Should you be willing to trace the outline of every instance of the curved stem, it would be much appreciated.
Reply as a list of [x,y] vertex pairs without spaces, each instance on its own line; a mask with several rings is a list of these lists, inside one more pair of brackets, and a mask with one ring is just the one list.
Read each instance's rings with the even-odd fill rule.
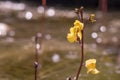
[[[80,43],[80,42],[79,40],[79,44],[82,44],[81,47],[81,60],[79,68],[76,76],[76,80],[78,80],[78,78],[80,74],[83,64],[84,58],[84,41],[82,36],[82,43]],[[83,33],[84,33],[82,29],[82,35],[83,37]]]

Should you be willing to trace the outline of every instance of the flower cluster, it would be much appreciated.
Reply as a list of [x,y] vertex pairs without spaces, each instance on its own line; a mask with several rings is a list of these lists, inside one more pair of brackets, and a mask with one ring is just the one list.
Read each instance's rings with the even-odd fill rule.
[[81,40],[82,39],[82,35],[81,31],[83,30],[84,26],[84,24],[78,20],[75,20],[74,25],[74,26],[70,28],[70,33],[68,33],[67,37],[68,41],[72,43],[72,42],[76,42]]
[[88,59],[90,60],[86,60],[85,65],[85,66],[87,69],[88,70],[87,73],[98,74],[99,72],[96,68],[96,59]]

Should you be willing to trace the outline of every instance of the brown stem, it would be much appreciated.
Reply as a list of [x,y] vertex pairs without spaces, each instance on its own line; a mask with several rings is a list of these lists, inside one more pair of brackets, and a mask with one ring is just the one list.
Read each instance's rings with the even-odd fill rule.
[[83,11],[84,7],[82,6],[79,11],[80,11],[80,13],[81,19],[80,17],[82,23],[83,21]]
[[[80,44],[81,44],[81,59],[80,65],[76,76],[76,80],[78,80],[78,78],[80,74],[83,64],[84,58],[84,30],[81,31],[82,35],[82,38],[81,43],[80,43],[80,39],[79,41],[79,45]],[[81,19],[80,17],[82,23],[83,21],[83,7],[81,7],[80,9],[80,13]]]
[[34,70],[35,74],[34,73],[35,76],[34,77],[35,79],[33,80],[37,80],[38,67],[39,63],[38,65],[38,52],[40,45],[39,44],[39,40],[38,42],[39,38],[37,35],[35,38],[35,53],[36,51],[35,56],[35,60],[34,64],[35,72]]
[[34,62],[35,72],[35,78],[34,76],[35,79],[33,80],[37,80],[37,75],[38,69],[37,71],[38,66],[38,62]]

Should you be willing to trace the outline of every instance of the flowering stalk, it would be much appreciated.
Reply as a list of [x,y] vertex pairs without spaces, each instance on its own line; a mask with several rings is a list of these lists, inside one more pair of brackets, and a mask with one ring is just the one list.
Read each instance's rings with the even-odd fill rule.
[[[79,20],[75,20],[74,25],[74,26],[70,28],[70,33],[67,34],[67,38],[69,42],[73,43],[74,42],[79,42],[79,43],[81,47],[81,60],[80,65],[77,72],[76,79],[74,80],[78,80],[79,76],[80,75],[83,64],[84,58],[84,30],[83,15],[83,7],[79,8],[81,9],[75,9],[75,13],[77,14]],[[99,72],[96,68],[96,59],[88,59],[90,60],[86,60],[85,65],[85,66],[87,69],[88,70],[87,73],[98,74]],[[92,22],[96,22],[95,18],[95,14],[90,14],[89,21]],[[71,80],[71,77],[68,77],[68,80]]]
[[[76,80],[78,80],[78,78],[80,74],[83,64],[84,58],[84,29],[81,30],[82,38],[80,42],[80,39],[78,39],[79,43],[81,46],[81,60],[79,68],[76,76]],[[77,14],[81,22],[83,23],[83,8],[82,6]]]
[[35,56],[34,69],[35,67],[34,72],[35,72],[34,75],[34,80],[37,80],[38,67],[39,66],[38,59],[38,53],[40,46],[39,41],[39,37],[38,34],[35,38]]

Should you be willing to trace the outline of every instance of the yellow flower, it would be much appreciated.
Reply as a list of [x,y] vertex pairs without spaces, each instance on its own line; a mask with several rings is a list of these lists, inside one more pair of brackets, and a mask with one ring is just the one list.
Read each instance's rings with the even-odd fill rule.
[[82,37],[82,33],[81,32],[77,32],[79,33],[77,34],[81,41]]
[[74,33],[76,32],[74,27],[71,27],[70,29],[70,33],[76,34]]
[[75,29],[76,27],[78,31],[79,31],[83,30],[84,24],[78,20],[75,20],[74,25]]
[[87,73],[98,74],[99,72],[96,68],[96,59],[90,59],[85,62],[85,66],[87,69],[88,70]]
[[89,20],[92,22],[96,22],[95,18],[95,14],[90,14],[90,16]]
[[70,43],[71,41],[71,43],[76,41],[77,40],[77,36],[76,38],[75,34],[71,33],[68,33],[67,38]]
[[81,40],[82,39],[82,35],[81,30],[83,30],[84,24],[78,20],[77,19],[74,23],[74,26],[70,28],[70,33],[68,33],[67,38],[69,42],[77,42],[78,40],[76,39],[80,39]]

